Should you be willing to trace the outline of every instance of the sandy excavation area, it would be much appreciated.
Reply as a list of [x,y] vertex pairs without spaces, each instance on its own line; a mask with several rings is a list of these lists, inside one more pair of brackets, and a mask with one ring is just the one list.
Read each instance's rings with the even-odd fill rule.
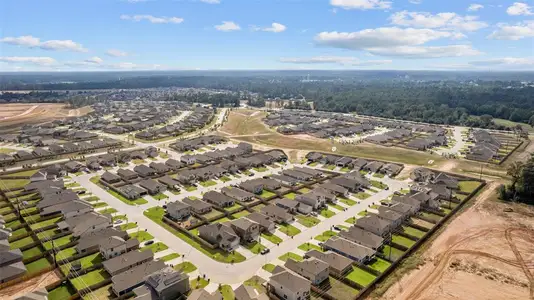
[[[404,275],[381,296],[370,296],[374,299],[407,299],[412,300],[421,299],[490,299],[494,300],[505,299],[534,299],[534,278],[532,274],[534,270],[534,208],[521,205],[512,205],[496,202],[494,193],[497,183],[491,183],[475,200],[474,204],[450,223],[446,229],[435,239],[423,254],[424,263],[419,268]],[[511,207],[514,212],[503,212],[505,207]]]
[[0,290],[0,300],[9,299],[14,299],[18,297],[22,296],[28,293],[45,287],[61,279],[60,271],[57,269],[38,276],[31,279]]
[[15,103],[13,104],[0,104],[0,130],[11,130],[26,124],[40,124],[67,117],[83,116],[92,110],[88,107],[76,109],[68,109],[65,104],[45,103]]

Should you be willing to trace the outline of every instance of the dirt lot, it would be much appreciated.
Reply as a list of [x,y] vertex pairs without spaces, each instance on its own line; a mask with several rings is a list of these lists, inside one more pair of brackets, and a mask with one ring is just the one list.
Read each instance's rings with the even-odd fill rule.
[[[422,265],[417,269],[406,274],[399,274],[400,278],[382,295],[371,295],[371,299],[499,299],[534,299],[534,279],[531,271],[534,267],[534,208],[515,204],[511,205],[498,202],[494,192],[499,183],[493,182],[476,198],[474,204],[450,223],[440,235],[436,237],[422,255]],[[506,207],[512,207],[514,212],[503,212]]]
[[228,117],[228,120],[219,131],[226,135],[237,136],[244,136],[262,134],[273,133],[262,121],[262,119],[265,115],[265,113],[257,111],[240,110],[238,111],[231,111]]
[[0,300],[9,299],[14,299],[27,293],[38,289],[43,288],[50,284],[60,280],[61,277],[58,269],[48,272],[36,277],[18,284],[0,290]]
[[85,107],[77,109],[68,109],[65,104],[56,104],[28,103],[20,104],[0,104],[0,131],[6,131],[13,130],[26,124],[39,124],[49,122],[53,120],[68,117],[72,117],[85,115],[92,110],[90,107]]

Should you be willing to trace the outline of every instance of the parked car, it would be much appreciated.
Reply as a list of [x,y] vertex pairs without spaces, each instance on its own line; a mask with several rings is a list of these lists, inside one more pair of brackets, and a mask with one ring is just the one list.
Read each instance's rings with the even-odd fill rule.
[[253,176],[256,175],[252,172],[251,172],[247,175],[249,176]]
[[310,214],[313,216],[317,216],[318,214],[314,211],[313,210]]
[[117,224],[121,224],[123,221],[119,219],[120,220],[117,220],[113,223]]
[[341,227],[335,226],[333,228],[338,231],[341,231],[343,229],[339,228]]
[[153,244],[154,242],[155,241],[151,240],[144,243],[146,244],[143,245],[147,246]]
[[80,195],[84,194],[87,192],[84,190],[80,190],[82,191],[78,191],[77,194]]
[[167,205],[165,205],[161,206],[165,209],[167,208]]
[[265,248],[263,249],[262,249],[260,253],[261,255],[265,255],[269,253],[270,251],[270,249],[269,248]]
[[264,176],[261,178],[265,179],[269,179],[269,176]]

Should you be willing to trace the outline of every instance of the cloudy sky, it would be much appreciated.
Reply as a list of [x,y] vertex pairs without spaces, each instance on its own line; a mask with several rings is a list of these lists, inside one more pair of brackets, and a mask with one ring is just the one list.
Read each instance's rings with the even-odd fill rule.
[[393,69],[416,70],[421,69],[454,70],[534,70],[534,0],[473,0],[351,0],[49,0],[0,0],[0,71],[151,70],[234,69]]

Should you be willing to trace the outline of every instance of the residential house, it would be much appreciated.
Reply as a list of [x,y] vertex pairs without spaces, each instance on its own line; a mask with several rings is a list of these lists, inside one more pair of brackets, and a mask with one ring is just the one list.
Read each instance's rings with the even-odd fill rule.
[[323,183],[318,186],[318,188],[320,188],[326,190],[333,194],[337,196],[346,197],[349,195],[349,190],[346,188],[336,184],[330,183]]
[[310,295],[311,283],[310,281],[304,278],[289,271],[285,270],[280,272],[279,272],[272,275],[269,280],[268,283],[271,292],[281,299],[288,300],[298,300],[309,299]]
[[182,155],[180,158],[180,162],[181,162],[187,165],[192,165],[196,163],[196,156],[194,155]]
[[377,161],[373,161],[368,163],[362,168],[362,169],[372,173],[376,173],[381,169],[384,164],[384,163]]
[[353,160],[352,165],[353,163],[353,169],[357,170],[361,170],[368,162],[367,160],[360,158],[356,158],[358,159]]
[[214,205],[222,208],[226,207],[230,207],[234,205],[235,201],[235,199],[216,191],[209,191],[203,195],[203,200]]
[[85,201],[81,200],[76,200],[67,202],[54,205],[43,208],[40,212],[40,216],[47,216],[59,213],[62,214],[65,219],[68,218],[73,217],[87,213],[93,211],[94,209],[91,204]]
[[135,289],[134,292],[137,297],[143,299],[148,299],[169,300],[180,299],[190,291],[189,277],[190,276],[183,272],[174,270],[172,267],[166,267],[149,275],[144,278],[145,284]]
[[407,219],[407,216],[399,213],[393,210],[390,210],[388,207],[380,205],[378,207],[378,217],[382,219],[391,223],[391,228],[396,228],[401,225],[403,221]]
[[260,212],[265,215],[269,217],[275,222],[280,224],[284,223],[288,223],[294,220],[294,217],[290,214],[284,209],[278,206],[274,205],[269,205],[264,207],[262,207]]
[[157,260],[155,261],[151,261],[137,266],[124,272],[119,274],[112,277],[112,290],[118,297],[125,294],[144,284],[145,277],[167,267],[163,261]]
[[117,188],[117,190],[121,195],[130,200],[134,200],[139,198],[148,192],[144,189],[139,187],[131,184],[128,185],[122,186]]
[[284,209],[288,212],[294,214],[298,211],[299,206],[300,202],[291,199],[285,198],[278,198],[274,200],[273,204],[280,207]]
[[277,181],[282,184],[289,186],[295,186],[300,183],[301,183],[301,181],[293,177],[292,177],[285,175],[281,175],[275,174],[270,177],[271,178]]
[[273,161],[280,162],[285,161],[287,160],[287,156],[283,151],[277,150],[274,150],[270,151],[265,153],[265,154],[272,157],[275,160]]
[[335,165],[339,167],[347,167],[351,168],[353,166],[352,162],[353,160],[351,158],[347,157],[342,157],[337,160],[336,159]]
[[417,212],[413,206],[408,204],[397,202],[392,202],[388,207],[389,209],[397,212],[401,214],[407,218],[411,217],[413,215]]
[[112,227],[112,220],[109,215],[105,215],[92,211],[72,217],[67,218],[57,223],[57,228],[62,231],[68,231],[72,232],[73,237],[77,238],[82,235],[87,234],[98,231],[108,228]]
[[106,260],[110,260],[110,259],[121,255],[128,252],[139,248],[139,241],[136,239],[132,239],[124,240],[123,238],[116,236],[112,236],[102,241],[99,245],[99,251],[102,257]]
[[380,236],[384,237],[391,232],[392,229],[391,222],[384,220],[373,214],[369,214],[365,216],[356,220],[355,226],[356,226]]
[[344,276],[353,270],[352,265],[353,261],[346,257],[330,251],[326,252],[322,252],[315,250],[311,250],[304,255],[305,258],[312,257],[322,261],[328,264],[330,273],[337,277],[342,277]]
[[238,246],[240,241],[240,237],[236,234],[230,226],[226,224],[215,223],[213,224],[204,225],[198,228],[199,236],[208,242],[228,252],[234,251]]
[[[33,155],[37,157],[45,157],[53,155],[52,152],[49,151],[43,148],[37,147],[38,148],[34,148],[34,150],[32,152]],[[9,157],[11,157],[10,155]]]
[[260,233],[260,225],[257,223],[246,218],[240,218],[230,222],[230,226],[239,237],[242,243],[247,243],[257,241],[259,237]]
[[236,163],[230,160],[223,160],[219,165],[219,166],[227,171],[227,172],[232,173],[236,173],[239,169]]
[[327,263],[315,258],[309,258],[299,262],[295,261],[292,259],[288,259],[284,265],[286,268],[295,272],[301,276],[307,279],[314,285],[318,285],[329,278],[329,266]]
[[253,212],[255,213],[250,214],[244,217],[258,224],[261,232],[272,232],[274,231],[276,227],[274,222],[267,216],[257,212]]
[[390,163],[383,165],[379,172],[388,175],[389,177],[393,177],[395,176],[402,170],[402,166],[395,164]]
[[234,294],[235,300],[269,300],[269,297],[264,293],[259,292],[255,287],[242,284],[234,290]]
[[141,177],[150,177],[155,175],[157,171],[145,165],[138,165],[134,167],[134,171],[138,173]]
[[355,243],[374,250],[379,251],[384,245],[384,238],[371,232],[355,226],[351,226],[347,231],[341,231],[339,236]]
[[161,184],[153,179],[146,179],[139,182],[140,186],[146,190],[147,190],[150,195],[155,195],[163,192],[166,191],[166,185]]
[[323,156],[321,153],[315,152],[309,152],[306,156],[309,162],[316,162],[321,160]]
[[326,199],[324,195],[313,191],[298,195],[295,197],[295,201],[311,206],[313,209],[317,210],[325,206],[326,204]]
[[170,167],[163,163],[151,162],[149,165],[149,167],[153,169],[159,174],[164,174],[170,171],[171,169]]
[[225,187],[220,191],[227,196],[235,199],[238,201],[243,202],[247,202],[251,201],[255,199],[254,194],[238,188],[232,187],[234,188],[227,187]]
[[350,192],[354,193],[360,191],[360,190],[365,187],[361,184],[365,184],[364,182],[357,179],[347,178],[348,177],[339,176],[341,177],[337,177],[330,180],[330,183],[333,184],[340,186],[346,189]]
[[420,167],[418,167],[411,172],[410,177],[413,181],[418,182],[431,182],[434,178],[436,175],[434,172],[426,168]]
[[185,164],[177,160],[173,159],[169,159],[165,162],[165,166],[166,165],[173,170],[175,170],[175,171],[184,167],[185,165]]
[[242,189],[251,193],[257,194],[261,194],[263,191],[264,186],[263,183],[258,180],[249,180],[247,181],[241,182],[239,186]]
[[143,251],[135,251],[125,252],[122,254],[111,258],[106,260],[102,264],[104,269],[112,276],[114,276],[153,260],[155,256],[151,250],[145,250]]
[[8,282],[25,274],[26,274],[27,270],[23,262],[23,255],[20,249],[13,249],[13,250],[0,251],[0,284]]
[[121,181],[121,177],[118,176],[108,171],[106,171],[101,175],[100,179],[105,182],[109,184],[113,184],[117,183]]
[[323,172],[322,171],[306,167],[294,167],[293,170],[303,173],[309,174],[315,178],[319,178],[323,176]]
[[313,176],[309,174],[293,170],[289,169],[290,170],[283,170],[282,173],[284,175],[292,177],[302,181],[311,181],[313,178]]
[[401,196],[395,195],[391,199],[393,204],[389,207],[393,209],[393,205],[397,204],[395,203],[400,203],[404,205],[409,205],[411,214],[415,214],[417,212],[421,209],[421,203],[420,201],[413,198],[411,196],[405,195]]
[[67,171],[73,173],[79,172],[84,166],[84,165],[76,161],[70,161],[66,163],[65,162],[64,166]]
[[223,300],[223,297],[220,291],[217,290],[212,293],[210,293],[203,288],[199,289],[194,289],[187,298],[189,300]]
[[254,181],[261,182],[259,183],[263,184],[263,188],[269,190],[273,191],[277,190],[281,188],[281,186],[280,182],[270,178],[264,178],[260,179],[257,179]]
[[179,201],[175,201],[167,204],[167,214],[171,217],[176,220],[182,220],[188,218],[191,214],[192,209],[191,206]]
[[173,178],[167,175],[164,176],[157,179],[160,183],[161,183],[167,186],[167,188],[173,190],[178,191],[180,190],[179,183],[178,181],[177,181]]
[[94,231],[82,232],[78,241],[78,243],[75,247],[78,254],[91,252],[99,250],[99,246],[101,242],[108,238],[112,236],[118,236],[124,239],[128,239],[128,234],[126,231],[122,231],[112,227],[107,227],[109,228],[105,228],[98,230]]
[[192,212],[196,213],[196,214],[200,215],[208,213],[212,211],[212,205],[208,203],[201,200],[194,200],[187,197],[182,200],[182,202],[192,207],[191,208]]
[[138,173],[135,172],[129,169],[118,169],[117,171],[117,175],[119,175],[123,180],[127,181],[131,181],[136,179],[139,177]]
[[364,264],[371,260],[375,254],[375,250],[368,248],[338,236],[334,236],[330,238],[322,245],[324,249],[330,250],[353,260],[359,263]]
[[431,181],[433,184],[446,186],[448,189],[452,189],[454,190],[458,189],[459,185],[459,181],[455,178],[451,176],[444,173],[440,173]]

